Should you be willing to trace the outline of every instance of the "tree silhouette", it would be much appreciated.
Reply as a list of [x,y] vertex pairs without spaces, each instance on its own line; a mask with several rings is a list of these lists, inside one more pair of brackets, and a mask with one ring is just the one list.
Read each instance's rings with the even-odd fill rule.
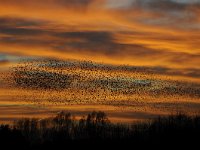
[[58,113],[55,117],[51,118],[41,119],[32,119],[26,118],[15,121],[13,126],[5,125],[0,125],[0,142],[7,146],[12,144],[14,146],[16,145],[20,147],[32,148],[35,146],[49,146],[52,144],[57,146],[62,145],[66,146],[65,143],[78,142],[82,141],[87,142],[104,141],[116,141],[119,143],[124,142],[133,144],[148,143],[156,145],[161,144],[176,144],[176,145],[189,143],[190,144],[198,144],[200,137],[200,116],[187,116],[183,114],[172,115],[164,117],[159,117],[147,122],[139,123],[135,123],[131,125],[119,124],[115,124],[110,122],[107,116],[104,112],[99,111],[99,112],[94,111],[86,116],[83,116],[80,120],[76,120],[74,116],[71,113],[62,111]]

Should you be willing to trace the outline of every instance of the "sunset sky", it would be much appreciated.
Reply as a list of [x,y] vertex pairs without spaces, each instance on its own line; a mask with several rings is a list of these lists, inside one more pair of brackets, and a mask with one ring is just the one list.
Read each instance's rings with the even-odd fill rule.
[[[0,0],[0,70],[2,74],[9,70],[11,66],[20,60],[25,58],[46,59],[55,59],[61,61],[73,60],[82,61],[90,61],[101,64],[114,66],[121,65],[133,66],[143,68],[148,70],[153,70],[154,73],[159,74],[159,79],[163,82],[157,81],[153,84],[157,86],[164,84],[165,89],[169,84],[181,86],[183,83],[179,85],[170,83],[168,80],[173,80],[183,81],[188,83],[188,89],[193,88],[197,90],[198,95],[195,102],[199,99],[200,69],[200,0]],[[0,78],[0,92],[1,98],[4,102],[1,101],[0,106],[4,107],[5,104],[10,104],[9,99],[13,100],[12,95],[8,99],[8,94],[5,95],[4,81]],[[128,81],[127,76],[132,73],[124,73],[123,68],[119,74],[120,78],[124,77]],[[185,100],[190,98],[191,94],[187,92]],[[160,75],[170,76],[171,77],[163,79]],[[3,110],[9,110],[6,106]],[[91,71],[88,75],[92,75]],[[199,85],[193,85],[194,83]]]
[[76,59],[89,60],[106,63],[125,64],[144,66],[162,66],[172,68],[200,69],[200,14],[200,0],[41,0],[0,0],[0,46],[1,60],[3,63],[6,55],[26,56],[27,55],[31,56],[50,57],[62,59],[71,58]]

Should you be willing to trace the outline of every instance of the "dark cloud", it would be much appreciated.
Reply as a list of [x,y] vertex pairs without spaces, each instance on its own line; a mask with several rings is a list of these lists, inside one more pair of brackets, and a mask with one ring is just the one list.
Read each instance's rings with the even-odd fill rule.
[[42,33],[43,31],[37,29],[33,29],[21,28],[5,27],[0,27],[0,33],[1,33],[9,35],[37,35]]
[[190,77],[200,78],[200,69],[188,69],[184,72],[187,72],[183,74]]
[[9,26],[9,27],[14,25],[16,27],[30,26],[34,26],[43,25],[41,24],[46,22],[45,21],[33,20],[24,19],[20,18],[6,17],[1,17],[0,19],[1,25],[0,23],[1,28],[3,26]]
[[20,4],[24,6],[29,6],[27,7],[31,6],[34,7],[32,6],[41,7],[66,7],[71,8],[82,7],[86,7],[94,0],[41,0],[43,1],[39,0],[27,0],[29,1],[25,0],[6,0],[8,1],[4,1],[0,3],[5,4],[13,5]]
[[64,5],[71,6],[69,5],[78,6],[85,6],[89,5],[92,1],[93,0],[56,0],[56,2],[62,5]]
[[200,56],[200,54],[195,54],[181,53],[177,53],[179,52],[175,53],[178,54],[176,55],[180,57],[172,57],[171,60],[172,62],[177,63],[181,63],[185,62],[190,63],[191,60],[199,60]]
[[1,17],[0,20],[0,33],[4,34],[13,35],[33,35],[40,34],[44,32],[44,30],[35,29],[32,27],[40,27],[45,24],[47,24],[47,22],[39,20],[32,20],[17,18],[5,17]]
[[[38,20],[37,22],[33,21],[17,19],[8,19],[2,18],[2,24],[0,27],[0,33],[10,35],[12,35],[7,37],[0,37],[2,43],[24,45],[37,46],[41,46],[50,47],[59,51],[67,52],[67,50],[71,50],[79,52],[90,52],[98,54],[102,54],[110,56],[117,56],[121,54],[125,55],[127,52],[131,52],[131,55],[146,56],[150,54],[154,54],[158,53],[148,50],[142,46],[138,45],[119,44],[114,41],[113,33],[106,31],[86,31],[68,32],[64,31],[62,32],[53,30],[49,30],[41,29],[40,26],[45,25],[43,21],[41,24]],[[52,39],[40,38],[43,34],[52,37]],[[36,28],[30,28],[33,24]],[[45,24],[48,25],[48,23]]]
[[74,50],[76,50],[80,52],[87,52],[87,51],[95,53],[103,54],[109,56],[117,56],[121,55],[122,56],[127,54],[128,53],[131,55],[140,56],[157,55],[159,52],[152,50],[146,48],[141,45],[133,44],[122,44],[115,42],[114,38],[114,34],[111,32],[102,31],[102,32],[96,31],[92,32],[88,32],[82,31],[84,32],[72,32],[56,33],[55,36],[60,37],[62,37],[64,39],[81,39],[81,41],[79,42],[61,43],[58,46],[54,47],[58,50],[64,51],[68,48],[66,47],[70,47]]
[[49,47],[53,46],[52,47],[55,45],[51,42],[53,41],[46,40],[42,40],[34,38],[31,38],[31,37],[27,35],[27,32],[25,37],[17,37],[17,35],[12,37],[3,37],[1,38],[0,36],[0,43],[2,43],[12,45],[12,44],[14,45],[18,45],[21,46],[19,45],[23,46],[21,45],[26,46],[35,47],[44,46]]
[[95,32],[89,31],[85,32],[87,31],[84,31],[80,32],[68,32],[58,33],[54,35],[57,36],[64,38],[76,38],[74,39],[79,38],[86,40],[84,41],[99,43],[104,43],[111,42],[113,39],[111,33],[102,31],[103,32],[97,32],[99,31]]
[[82,31],[84,32],[69,32],[59,33],[55,35],[64,39],[72,39],[77,40],[75,39],[80,39],[80,42],[76,41],[76,42],[65,43],[58,45],[57,49],[62,51],[66,49],[68,47],[84,52],[90,50],[88,51],[99,53],[97,52],[103,53],[109,55],[109,54],[114,55],[117,53],[118,53],[118,49],[116,49],[117,43],[114,42],[112,35],[112,33],[108,32],[98,32],[100,31],[94,32],[86,32]]
[[198,7],[200,6],[200,2],[187,3],[179,2],[181,1],[167,0],[136,0],[135,2],[134,0],[133,7],[140,7],[146,9],[154,10],[165,11],[183,11],[190,8],[191,7]]
[[150,13],[148,14],[153,14],[154,17],[146,17],[141,16],[141,18],[138,18],[138,21],[146,24],[161,25],[159,26],[165,25],[173,27],[184,28],[198,28],[199,25],[197,24],[198,22],[199,12],[195,10],[200,10],[200,1],[195,1],[191,2],[187,1],[165,0],[134,0],[132,4],[133,5],[130,5],[128,10],[135,11],[139,10],[142,11]]
[[[151,48],[145,47],[145,45],[134,44],[128,44],[118,43],[115,39],[115,33],[107,31],[61,31],[59,30],[42,28],[42,26],[51,26],[49,22],[45,22],[37,20],[29,20],[13,18],[0,18],[2,23],[0,26],[0,34],[3,34],[7,36],[0,37],[0,43],[6,44],[12,46],[12,44],[21,46],[36,47],[42,47],[56,51],[66,53],[71,52],[79,54],[104,55],[109,57],[113,59],[118,58],[140,59],[140,61],[147,59],[147,60],[156,59],[161,60],[165,59],[174,64],[181,64],[186,63],[192,65],[195,62],[198,66],[200,56],[196,54],[192,54],[180,52],[176,52],[156,50]],[[171,37],[160,37],[159,35],[158,40],[164,38],[163,40],[172,41],[180,40],[179,39]],[[145,37],[145,33],[136,32],[126,34],[130,35],[137,37],[141,35]],[[150,34],[146,33],[146,36],[150,36],[150,40],[155,37]],[[194,60],[190,64],[190,59]],[[161,63],[160,66],[164,66]]]

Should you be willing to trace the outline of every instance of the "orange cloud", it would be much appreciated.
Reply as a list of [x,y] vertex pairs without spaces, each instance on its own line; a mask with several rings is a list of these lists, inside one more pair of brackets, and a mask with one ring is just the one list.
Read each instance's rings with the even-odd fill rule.
[[[5,1],[0,1],[0,16],[1,20],[0,31],[0,52],[18,55],[23,55],[47,57],[52,57],[62,59],[72,58],[77,59],[91,60],[105,63],[118,64],[126,64],[142,66],[162,66],[176,68],[199,68],[200,64],[200,47],[199,45],[200,39],[198,27],[198,21],[197,9],[190,4],[181,4],[170,1],[164,6],[154,2],[159,2],[155,0],[150,3],[146,3],[143,7],[142,2],[137,1],[131,5],[118,5],[113,7],[105,0],[67,0],[47,0],[41,1],[37,0],[24,1],[26,0],[9,0]],[[180,14],[185,11],[189,12],[190,16],[185,16],[184,12],[182,17]],[[166,9],[166,14],[161,10]],[[156,6],[156,9],[150,5]]]

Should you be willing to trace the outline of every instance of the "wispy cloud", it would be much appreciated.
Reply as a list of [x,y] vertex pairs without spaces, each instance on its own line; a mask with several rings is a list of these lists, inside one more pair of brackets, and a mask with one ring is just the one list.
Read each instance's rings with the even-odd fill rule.
[[199,69],[200,63],[200,51],[199,16],[198,9],[200,6],[199,1],[151,0],[128,0],[117,3],[117,0],[51,0],[43,0],[45,1],[33,0],[28,1],[22,0],[9,0],[5,1],[0,1],[0,23],[0,52],[12,54],[47,57],[54,57],[60,59],[65,59],[69,58],[90,60],[107,63],[138,65],[143,66],[162,66],[170,68],[176,68]]

